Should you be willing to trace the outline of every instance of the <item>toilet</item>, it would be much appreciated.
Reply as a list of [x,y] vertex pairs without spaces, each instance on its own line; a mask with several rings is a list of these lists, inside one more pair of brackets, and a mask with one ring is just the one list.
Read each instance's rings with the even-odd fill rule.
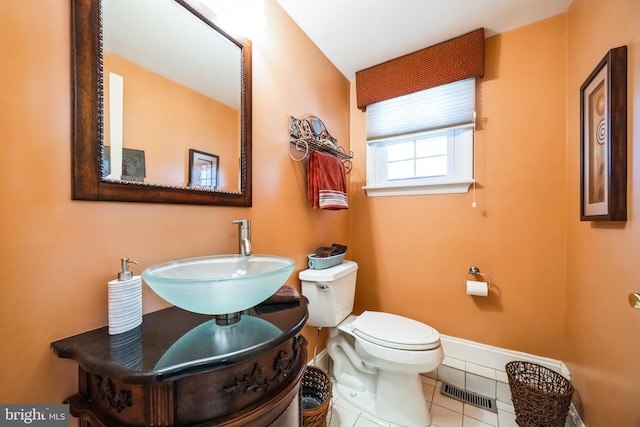
[[332,362],[332,374],[336,381],[335,388],[341,397],[359,409],[391,423],[409,427],[425,427],[432,423],[422,388],[419,374],[435,370],[444,358],[439,333],[426,324],[394,314],[371,311],[366,311],[359,316],[351,315],[354,302],[356,278],[358,265],[351,261],[345,261],[340,265],[320,270],[307,269],[298,273],[302,286],[302,293],[309,301],[308,309],[309,313],[308,325],[330,328],[327,350]]

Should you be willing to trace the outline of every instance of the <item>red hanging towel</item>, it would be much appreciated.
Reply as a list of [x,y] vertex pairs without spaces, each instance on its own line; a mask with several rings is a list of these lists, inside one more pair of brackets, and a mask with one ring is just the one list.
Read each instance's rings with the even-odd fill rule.
[[308,196],[310,205],[315,208],[335,210],[340,209],[349,209],[348,203],[345,167],[339,159],[330,155],[318,152],[314,150],[310,152],[307,179],[308,177]]

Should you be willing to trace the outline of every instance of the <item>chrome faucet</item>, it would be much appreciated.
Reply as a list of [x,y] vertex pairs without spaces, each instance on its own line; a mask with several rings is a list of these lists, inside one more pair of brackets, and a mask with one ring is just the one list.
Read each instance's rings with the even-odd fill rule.
[[244,220],[234,220],[233,223],[238,224],[239,228],[239,253],[248,256],[252,254],[251,233],[251,224],[250,220],[242,219]]

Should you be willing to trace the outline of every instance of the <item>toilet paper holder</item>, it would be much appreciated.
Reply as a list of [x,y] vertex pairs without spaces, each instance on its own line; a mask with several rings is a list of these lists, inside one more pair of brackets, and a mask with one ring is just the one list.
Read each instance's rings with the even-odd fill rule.
[[476,266],[471,266],[469,269],[468,273],[469,275],[480,276],[486,277],[487,281],[487,284],[488,288],[491,288],[491,279],[489,275],[484,273],[480,272],[480,269]]

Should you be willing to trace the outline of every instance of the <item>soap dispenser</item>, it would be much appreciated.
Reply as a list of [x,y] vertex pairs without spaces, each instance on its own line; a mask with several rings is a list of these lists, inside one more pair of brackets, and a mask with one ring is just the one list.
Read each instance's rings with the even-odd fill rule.
[[134,276],[129,269],[129,263],[139,264],[136,261],[126,258],[121,259],[121,270],[118,274],[116,279],[108,282],[108,313],[109,319],[108,324],[109,334],[113,335],[126,332],[139,326],[142,322],[142,285],[141,276]]

